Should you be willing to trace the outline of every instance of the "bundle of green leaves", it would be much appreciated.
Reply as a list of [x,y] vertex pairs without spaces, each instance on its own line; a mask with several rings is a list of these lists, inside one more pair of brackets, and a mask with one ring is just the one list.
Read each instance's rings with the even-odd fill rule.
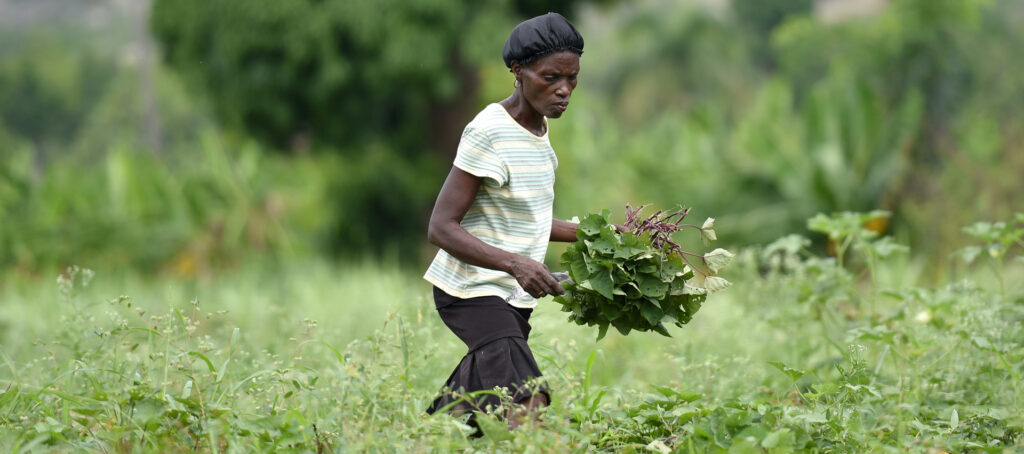
[[721,247],[703,255],[685,251],[670,236],[675,232],[687,227],[699,231],[706,247],[715,239],[714,219],[710,218],[701,226],[682,223],[689,208],[668,212],[661,211],[642,219],[639,214],[644,206],[634,209],[627,204],[625,232],[609,221],[610,210],[588,215],[579,223],[577,235],[578,241],[569,245],[560,262],[568,271],[571,279],[562,283],[566,293],[555,298],[565,312],[569,312],[569,320],[578,324],[599,327],[598,340],[605,336],[610,324],[625,336],[631,331],[654,331],[670,337],[664,323],[673,323],[680,327],[689,322],[709,294],[727,288],[731,283],[716,275],[731,262],[733,255]]

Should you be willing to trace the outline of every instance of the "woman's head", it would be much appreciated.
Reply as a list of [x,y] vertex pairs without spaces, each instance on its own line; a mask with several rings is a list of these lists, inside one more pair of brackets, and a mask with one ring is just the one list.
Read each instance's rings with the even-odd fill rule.
[[552,118],[559,118],[567,107],[571,93],[576,85],[576,80],[579,69],[579,58],[583,51],[583,38],[569,21],[557,13],[549,13],[522,22],[513,30],[505,44],[503,51],[503,59],[516,78],[517,92],[535,110],[542,115]]

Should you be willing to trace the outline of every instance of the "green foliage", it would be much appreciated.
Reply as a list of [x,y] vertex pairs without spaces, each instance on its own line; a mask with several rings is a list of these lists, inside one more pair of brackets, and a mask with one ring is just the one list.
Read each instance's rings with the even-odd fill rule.
[[[473,113],[464,108],[476,104],[477,69],[483,61],[500,61],[501,47],[518,16],[543,13],[556,6],[569,15],[574,1],[565,0],[553,5],[527,1],[436,1],[430,2],[346,0],[276,2],[272,0],[239,3],[231,0],[203,1],[170,1],[155,1],[151,25],[171,64],[211,98],[220,120],[281,150],[303,140],[329,145],[344,152],[357,145],[385,138],[401,146],[404,156],[413,156],[437,144],[437,134],[455,135]],[[451,116],[451,122],[437,122]]]
[[[562,257],[562,264],[572,279],[564,283],[565,293],[553,299],[562,305],[562,311],[570,313],[568,319],[580,325],[599,326],[598,339],[603,339],[610,325],[624,335],[632,331],[654,331],[669,337],[663,323],[669,322],[681,327],[690,321],[710,293],[722,290],[730,285],[728,281],[713,275],[730,263],[733,255],[721,248],[702,256],[681,251],[670,241],[657,239],[658,231],[635,228],[630,232],[621,233],[609,222],[610,212],[606,210],[600,213],[587,215],[580,223],[576,241],[568,246]],[[695,271],[704,277],[703,287],[693,284],[695,270],[683,254],[702,257],[709,272]],[[703,227],[691,226],[713,236],[712,219]],[[685,218],[685,210],[679,213],[678,222]],[[651,219],[661,221],[656,213]],[[671,220],[671,214],[663,220]]]
[[[892,211],[890,233],[907,239],[917,252],[946,258],[967,220],[1010,216],[1024,166],[1020,123],[1024,78],[1012,77],[1024,38],[1013,1],[899,0],[867,15],[825,20],[799,0],[685,3],[645,0],[596,8],[580,2],[493,1],[375,2],[362,1],[155,2],[151,24],[169,65],[152,67],[152,88],[145,91],[132,33],[117,19],[94,31],[73,18],[29,28],[8,27],[0,32],[0,174],[0,262],[28,270],[55,263],[144,263],[144,269],[158,269],[180,251],[216,238],[219,221],[171,210],[162,189],[138,188],[136,197],[150,205],[143,221],[109,212],[107,169],[155,166],[161,171],[137,170],[174,193],[175,180],[194,181],[188,161],[203,162],[204,133],[227,138],[225,153],[236,156],[251,138],[259,139],[259,154],[295,149],[295,160],[259,159],[275,168],[247,180],[261,192],[289,192],[286,222],[289,244],[334,255],[395,251],[421,265],[423,224],[455,147],[451,142],[480,104],[508,96],[512,81],[497,56],[506,32],[520,19],[552,7],[570,15],[588,40],[579,84],[569,114],[551,124],[551,139],[559,157],[556,216],[563,218],[636,198],[668,206],[684,195],[695,206],[713,207],[724,223],[718,232],[735,244],[763,243],[798,230],[816,213]],[[214,218],[229,198],[195,196],[189,209]],[[149,154],[154,143],[162,145],[161,162],[120,165],[126,154]],[[262,247],[260,241],[238,241],[237,228],[228,258]],[[149,134],[145,97],[151,96],[161,132]],[[231,166],[217,166],[226,174],[201,177],[232,181]],[[315,189],[302,195],[295,187],[305,180]],[[260,206],[261,194],[244,205]]]
[[890,213],[885,211],[877,210],[867,213],[842,212],[827,216],[820,213],[807,221],[807,228],[812,231],[826,234],[835,245],[837,258],[840,266],[844,263],[844,256],[848,248],[855,243],[863,243],[872,238],[878,236],[878,232],[864,228],[868,223],[877,219],[889,219]]
[[1014,247],[1024,248],[1024,214],[1018,213],[1011,221],[987,222],[978,222],[962,229],[965,233],[983,244],[979,246],[971,246],[962,250],[961,254],[967,263],[971,263],[983,252],[993,258],[1004,258]]
[[[530,345],[556,397],[542,412],[544,422],[509,431],[499,412],[483,417],[485,437],[472,439],[464,417],[422,413],[465,348],[429,310],[428,295],[417,274],[379,265],[247,268],[206,281],[112,279],[108,274],[69,267],[53,282],[12,281],[1,297],[0,444],[26,450],[128,450],[225,452],[437,450],[599,452],[882,452],[887,451],[1016,452],[1024,442],[1020,368],[1024,361],[1024,315],[1021,288],[1003,298],[972,275],[953,283],[924,288],[897,272],[907,267],[886,256],[877,265],[888,272],[876,283],[850,280],[832,281],[833,295],[885,294],[876,316],[845,311],[842,298],[826,300],[818,309],[835,316],[824,326],[801,300],[805,287],[824,284],[816,269],[826,259],[806,252],[807,241],[789,236],[767,247],[740,252],[731,271],[743,277],[688,326],[687,336],[662,342],[643,337],[611,335],[598,345],[589,329],[570,326],[554,307],[539,306],[533,316]],[[350,296],[339,303],[322,297],[336,294]]]
[[[894,213],[892,227],[908,236],[917,250],[939,252],[960,234],[956,226],[975,218],[1013,211],[1011,192],[1023,168],[1015,146],[1004,140],[1018,135],[1019,106],[1005,101],[1019,98],[1024,88],[998,61],[1012,61],[1024,42],[1012,2],[905,0],[891,3],[875,13],[829,21],[796,10],[770,30],[770,39],[752,43],[750,28],[695,7],[669,7],[660,2],[638,2],[601,21],[618,31],[596,43],[603,53],[584,58],[581,82],[573,101],[586,106],[557,122],[565,137],[551,136],[560,155],[560,194],[571,192],[566,213],[618,203],[625,196],[671,205],[683,193],[694,206],[717,206],[716,215],[728,220],[721,234],[739,242],[766,242],[803,227],[805,219],[819,212],[888,210]],[[733,8],[767,13],[772,7],[753,2],[733,2]],[[937,227],[931,220],[956,214],[960,221]]]
[[964,247],[956,252],[968,265],[974,262],[980,255],[984,255],[999,283],[1001,293],[1005,298],[1006,292],[1003,265],[1007,258],[1016,250],[1018,256],[1017,260],[1024,263],[1024,259],[1020,258],[1024,248],[1024,214],[1018,212],[1011,221],[987,222],[978,222],[964,228],[963,231],[982,244]]
[[380,144],[368,147],[365,154],[342,159],[327,183],[326,203],[330,210],[323,242],[334,256],[352,256],[362,253],[380,254],[393,253],[407,257],[422,244],[431,207],[445,176],[445,170],[437,160],[422,155],[414,158],[401,158],[401,152]]
[[764,37],[770,35],[775,28],[790,16],[805,15],[811,12],[814,2],[810,0],[738,0],[732,3],[732,7],[739,21],[744,24],[758,36]]
[[934,164],[939,162],[940,138],[947,134],[952,120],[971,94],[989,91],[974,86],[990,72],[1002,72],[997,67],[985,64],[971,64],[970,49],[982,41],[997,46],[998,33],[980,34],[982,23],[995,26],[1005,20],[989,0],[902,0],[892,2],[876,19],[869,21],[852,21],[834,26],[814,21],[811,17],[795,19],[777,28],[772,36],[782,71],[797,89],[813,87],[816,81],[843,73],[853,75],[849,80],[867,87],[871,93],[898,106],[918,95],[924,108],[919,121],[927,133],[920,133],[918,142],[909,149],[916,162]]
[[111,61],[91,50],[71,48],[65,43],[58,43],[55,39],[42,35],[28,41],[26,45],[14,48],[0,54],[0,128],[5,128],[12,134],[30,141],[38,147],[49,149],[67,146],[87,119],[90,112],[109,85],[113,70]]
[[0,156],[0,213],[0,265],[33,272],[72,262],[114,266],[129,266],[148,271],[162,271],[185,275],[205,274],[224,266],[235,264],[254,253],[280,258],[302,256],[324,248],[333,239],[328,232],[341,208],[325,211],[334,195],[329,189],[347,170],[328,158],[302,162],[272,157],[253,144],[226,144],[227,138],[209,130],[199,138],[197,149],[182,152],[172,161],[118,147],[103,155],[103,160],[88,162],[67,158],[52,161],[41,176],[34,175],[32,153],[23,148]]

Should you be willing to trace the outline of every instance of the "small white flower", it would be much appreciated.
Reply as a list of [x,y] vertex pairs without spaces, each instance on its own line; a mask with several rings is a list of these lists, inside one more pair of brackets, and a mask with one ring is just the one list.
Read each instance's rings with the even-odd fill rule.
[[929,323],[932,319],[932,315],[929,311],[925,310],[918,313],[915,317],[915,321],[924,324]]

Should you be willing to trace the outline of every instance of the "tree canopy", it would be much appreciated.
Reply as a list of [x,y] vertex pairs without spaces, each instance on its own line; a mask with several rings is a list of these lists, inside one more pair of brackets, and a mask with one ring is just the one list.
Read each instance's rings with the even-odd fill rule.
[[170,65],[207,93],[220,122],[281,149],[302,147],[311,142],[348,150],[383,136],[408,154],[428,148],[440,148],[451,143],[476,108],[477,65],[498,58],[507,33],[520,19],[552,9],[568,13],[576,0],[552,2],[487,0],[483,1],[457,0],[412,2],[401,0],[306,0],[283,2],[272,0],[156,0],[151,25]]

